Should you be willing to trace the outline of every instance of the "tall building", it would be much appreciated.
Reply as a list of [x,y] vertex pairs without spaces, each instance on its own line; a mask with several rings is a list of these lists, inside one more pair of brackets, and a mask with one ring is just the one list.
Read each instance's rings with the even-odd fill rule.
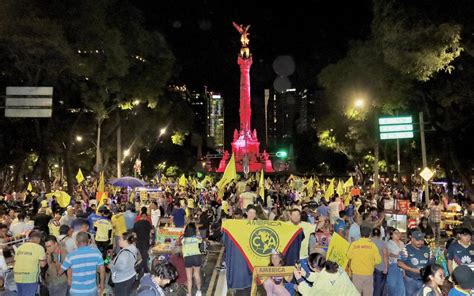
[[216,150],[222,153],[224,148],[224,99],[220,93],[211,92],[207,92],[207,146]]
[[266,136],[267,146],[272,149],[285,148],[289,148],[289,145],[293,143],[295,135],[303,133],[314,126],[316,122],[316,116],[315,103],[318,96],[319,92],[311,92],[307,89],[300,90],[294,89],[288,89],[283,92],[265,89],[265,96],[266,118]]

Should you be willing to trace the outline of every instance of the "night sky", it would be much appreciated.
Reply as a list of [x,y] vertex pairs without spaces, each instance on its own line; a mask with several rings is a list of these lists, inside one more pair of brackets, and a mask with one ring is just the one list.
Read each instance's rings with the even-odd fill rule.
[[241,24],[251,24],[250,33],[250,47],[253,57],[253,65],[251,70],[252,104],[252,125],[261,133],[263,122],[260,115],[263,114],[263,88],[272,88],[276,75],[271,64],[278,55],[291,55],[296,62],[296,71],[290,78],[293,88],[316,88],[316,76],[323,67],[345,56],[350,40],[368,38],[372,16],[370,0],[352,1],[286,1],[282,4],[275,4],[268,1],[238,1],[200,0],[194,1],[170,0],[150,1],[131,1],[143,12],[147,28],[163,33],[176,58],[176,70],[171,83],[186,84],[190,90],[202,91],[204,84],[210,90],[222,92],[225,99],[226,144],[230,141],[229,136],[238,125],[238,110],[239,84],[239,69],[236,61],[240,46],[239,35],[232,25],[232,21]]

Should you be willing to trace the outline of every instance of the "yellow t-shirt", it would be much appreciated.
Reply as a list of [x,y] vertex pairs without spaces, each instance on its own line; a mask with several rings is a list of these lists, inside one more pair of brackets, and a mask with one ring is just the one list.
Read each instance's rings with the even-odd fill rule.
[[241,194],[240,193],[240,198],[242,201],[242,209],[246,209],[248,205],[253,204],[254,204],[254,199],[256,198],[256,194],[251,192],[245,192]]
[[197,237],[184,237],[182,243],[182,249],[183,257],[187,257],[196,255],[200,255],[201,253],[199,249],[199,245],[202,241],[202,239]]
[[49,230],[51,235],[53,235],[57,238],[59,235],[59,231],[60,225],[55,225],[55,224],[51,222],[48,224]]
[[44,248],[38,244],[29,242],[27,242],[20,246],[17,250],[15,255],[14,274],[14,278],[16,283],[37,283],[40,271],[39,265],[39,261],[46,260],[46,257]]
[[99,219],[94,223],[94,227],[97,228],[96,234],[95,237],[95,241],[100,242],[105,242],[110,240],[109,235],[109,231],[113,229],[112,224],[109,220],[105,219]]
[[188,198],[187,201],[187,207],[191,209],[194,209],[194,199],[192,198]]
[[[304,238],[302,242],[301,243],[299,257],[300,259],[307,258],[309,255],[309,238],[311,233],[315,232],[316,227],[317,226],[310,223],[302,221],[298,226],[302,228],[304,234]],[[294,224],[291,222],[287,222],[292,225]]]
[[127,228],[125,219],[124,214],[124,213],[120,212],[122,213],[118,213],[112,216],[111,223],[114,230],[114,235],[117,236],[122,236],[123,233],[127,232]]
[[347,256],[350,261],[350,267],[353,274],[360,275],[373,275],[374,270],[375,266],[381,263],[382,259],[378,250],[377,246],[368,238],[361,238],[351,244],[348,251]]

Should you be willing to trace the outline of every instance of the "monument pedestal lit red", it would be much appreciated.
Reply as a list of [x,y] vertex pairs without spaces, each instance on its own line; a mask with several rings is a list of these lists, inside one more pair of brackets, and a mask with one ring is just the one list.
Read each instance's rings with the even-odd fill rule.
[[[240,116],[240,131],[235,130],[233,140],[231,145],[235,158],[237,172],[242,172],[246,173],[264,170],[264,172],[274,172],[272,164],[268,154],[264,151],[260,154],[260,143],[258,140],[256,130],[251,131],[251,108],[250,85],[250,68],[252,64],[252,58],[248,46],[249,42],[248,35],[248,30],[250,26],[244,27],[233,23],[234,27],[238,30],[241,35],[242,48],[238,57],[238,64],[240,68],[240,106],[239,110]],[[220,162],[217,172],[224,172],[228,161],[231,158],[227,150]]]

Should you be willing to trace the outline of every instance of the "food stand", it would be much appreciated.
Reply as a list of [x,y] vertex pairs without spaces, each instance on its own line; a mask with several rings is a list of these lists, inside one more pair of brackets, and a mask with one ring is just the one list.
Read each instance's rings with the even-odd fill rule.
[[151,250],[150,256],[152,264],[156,264],[157,261],[167,261],[173,264],[177,268],[178,274],[177,283],[185,285],[187,280],[183,257],[182,256],[181,243],[181,239],[184,233],[184,228],[168,227],[162,227],[157,229],[155,245]]
[[447,236],[452,236],[453,234],[453,229],[457,227],[462,224],[462,223],[461,219],[463,215],[462,212],[462,208],[456,203],[451,203],[450,205],[449,203],[447,210],[441,212],[442,216],[441,222],[440,226],[441,230],[446,232]]

